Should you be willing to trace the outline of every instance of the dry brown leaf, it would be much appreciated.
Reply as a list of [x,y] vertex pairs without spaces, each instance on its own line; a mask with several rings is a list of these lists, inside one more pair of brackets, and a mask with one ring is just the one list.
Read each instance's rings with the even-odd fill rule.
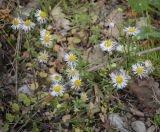
[[55,60],[54,65],[55,69],[57,72],[61,72],[63,68],[63,66],[59,60]]
[[39,87],[39,86],[38,82],[34,82],[30,84],[30,89],[34,91],[35,90]]
[[0,9],[0,20],[3,20],[7,18],[10,18],[10,14],[11,10],[6,8],[7,9]]
[[41,78],[46,78],[48,74],[45,72],[40,72],[39,75]]
[[24,58],[22,59],[26,59],[29,58],[29,54],[28,51],[24,51],[22,57]]
[[136,17],[137,16],[137,12],[133,11],[135,10],[130,9],[129,8],[126,12],[127,17]]
[[142,80],[137,80],[130,83],[129,86],[130,91],[133,92],[143,105],[146,107],[146,106],[152,108],[159,108],[160,106],[160,91],[159,84],[156,82],[155,82],[153,78],[150,78]]
[[60,46],[57,44],[55,44],[53,50],[57,52],[61,51],[60,50]]
[[67,122],[65,121],[70,120],[71,116],[72,115],[67,114],[69,115],[64,115],[62,118],[63,122]]
[[58,6],[56,6],[56,7],[52,9],[51,14],[54,20],[55,20],[55,23],[58,29],[59,28],[61,27],[65,29],[69,29],[71,24],[70,21],[65,18],[67,16],[62,12],[62,8]]

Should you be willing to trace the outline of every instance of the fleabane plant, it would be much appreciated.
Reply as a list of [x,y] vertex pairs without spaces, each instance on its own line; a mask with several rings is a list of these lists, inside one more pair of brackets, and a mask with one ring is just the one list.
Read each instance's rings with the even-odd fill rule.
[[17,30],[18,30],[22,27],[23,23],[23,20],[22,19],[18,17],[19,18],[14,18],[14,20],[12,22],[12,27],[11,25],[12,29]]
[[35,18],[36,17],[38,22],[41,24],[45,23],[47,19],[47,15],[46,12],[43,11],[38,9],[35,14]]
[[44,52],[40,52],[38,56],[38,62],[43,63],[47,63],[48,61],[49,56],[47,51],[42,51]]
[[128,76],[127,74],[122,68],[119,72],[115,72],[110,74],[110,75],[112,82],[113,86],[119,89],[122,89],[126,87],[128,83],[128,81],[130,78],[129,74]]
[[138,63],[133,65],[132,66],[132,70],[134,74],[138,76],[138,77],[142,79],[143,78],[147,76],[147,72],[145,68],[142,64]]
[[116,45],[116,42],[115,42],[111,40],[104,40],[106,41],[102,41],[100,45],[102,51],[105,51],[110,52],[114,50]]
[[131,35],[135,36],[140,33],[140,30],[138,28],[134,27],[127,27],[123,29],[125,30],[124,31],[127,35]]
[[53,84],[51,88],[52,89],[51,94],[53,97],[56,96],[62,96],[64,92],[64,90],[65,90],[63,85],[58,83],[57,84]]
[[22,25],[22,29],[26,32],[27,32],[34,28],[35,27],[35,23],[34,23],[30,20],[26,20],[24,21],[23,21]]

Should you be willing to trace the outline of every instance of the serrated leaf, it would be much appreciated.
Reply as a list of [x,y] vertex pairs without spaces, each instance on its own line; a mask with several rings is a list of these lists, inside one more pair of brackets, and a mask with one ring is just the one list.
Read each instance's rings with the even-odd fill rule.
[[12,110],[15,112],[19,111],[19,109],[20,109],[18,104],[16,103],[12,103]]
[[10,122],[13,122],[15,117],[15,116],[10,113],[7,113],[6,116],[6,120]]
[[20,93],[18,98],[20,99],[18,100],[23,102],[25,106],[29,106],[31,102],[30,100],[25,94],[21,93]]

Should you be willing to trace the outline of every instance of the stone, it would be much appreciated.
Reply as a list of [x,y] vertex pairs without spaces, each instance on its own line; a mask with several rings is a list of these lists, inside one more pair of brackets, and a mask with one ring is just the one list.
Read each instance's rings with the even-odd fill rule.
[[153,125],[147,129],[147,132],[155,132],[156,130],[156,126]]
[[109,115],[108,119],[111,125],[115,127],[115,129],[116,127],[118,131],[123,132],[130,132],[128,130],[124,128],[124,123],[122,119],[118,114],[114,113],[113,113]]
[[136,132],[146,132],[146,128],[144,123],[141,121],[136,121],[131,123],[132,129]]

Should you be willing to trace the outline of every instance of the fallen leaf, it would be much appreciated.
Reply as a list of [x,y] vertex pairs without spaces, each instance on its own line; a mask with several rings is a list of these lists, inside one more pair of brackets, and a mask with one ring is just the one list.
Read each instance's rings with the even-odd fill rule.
[[137,12],[133,11],[135,10],[129,9],[126,11],[126,15],[129,17],[136,17],[137,16]]
[[30,84],[30,89],[34,91],[35,90],[39,87],[38,82],[34,82]]
[[138,80],[134,81],[129,84],[129,87],[130,91],[134,93],[141,103],[143,105],[146,107],[146,106],[152,108],[159,108],[160,106],[160,101],[159,103],[160,97],[160,91],[159,84],[152,78],[146,78],[148,79]]
[[22,57],[24,58],[22,59],[26,59],[29,58],[29,54],[28,51],[24,51]]
[[58,6],[56,6],[56,7],[52,9],[51,13],[52,17],[55,21],[55,24],[57,28],[60,28],[61,27],[65,29],[69,29],[71,24],[70,21],[65,18],[67,16],[62,12],[62,8]]
[[41,78],[46,78],[48,74],[45,72],[40,72],[39,75]]
[[69,115],[64,115],[62,118],[63,122],[65,122],[71,118],[71,115],[67,114]]

